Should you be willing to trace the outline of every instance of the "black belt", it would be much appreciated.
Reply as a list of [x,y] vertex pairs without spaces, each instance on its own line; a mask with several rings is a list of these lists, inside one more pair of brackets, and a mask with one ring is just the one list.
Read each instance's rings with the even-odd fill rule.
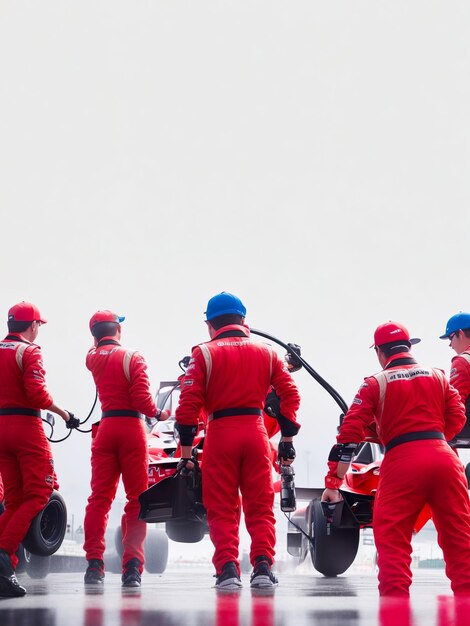
[[253,415],[262,416],[262,412],[261,409],[250,407],[240,407],[238,408],[232,408],[215,411],[208,417],[211,419],[216,419],[224,417],[243,415]]
[[116,410],[110,410],[102,412],[102,418],[115,417],[135,417],[141,419],[143,418],[142,414],[139,412],[131,410],[118,409]]
[[404,443],[420,440],[429,440],[434,439],[441,440],[445,440],[445,437],[443,433],[438,431],[418,431],[404,434],[396,437],[391,440],[385,447],[385,452],[388,452],[395,447]]
[[15,407],[10,408],[0,408],[0,415],[25,415],[37,417],[41,418],[41,414],[40,410],[31,409],[27,408]]

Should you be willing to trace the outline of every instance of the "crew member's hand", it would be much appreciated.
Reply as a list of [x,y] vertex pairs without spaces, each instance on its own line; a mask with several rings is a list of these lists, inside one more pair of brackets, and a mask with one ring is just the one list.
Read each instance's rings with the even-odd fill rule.
[[302,363],[298,358],[301,354],[301,348],[299,345],[292,343],[287,343],[290,350],[286,353],[285,358],[289,372],[293,373],[297,371],[302,368]]
[[323,491],[321,499],[322,502],[333,502],[331,503],[339,502],[343,500],[343,497],[339,491],[339,490],[327,488]]
[[169,418],[171,414],[170,411],[166,410],[161,410],[158,416],[158,421],[165,421]]
[[75,429],[79,427],[80,425],[80,419],[74,416],[74,414],[69,411],[67,411],[69,418],[66,422],[66,428],[71,429]]
[[181,458],[177,466],[177,471],[178,471],[184,476],[188,476],[194,469],[195,465],[192,459],[190,458]]
[[278,457],[282,465],[291,465],[296,457],[296,452],[292,441],[280,440],[278,447]]
[[265,403],[264,410],[270,417],[274,418],[278,418],[280,414],[280,398],[272,388],[266,398]]

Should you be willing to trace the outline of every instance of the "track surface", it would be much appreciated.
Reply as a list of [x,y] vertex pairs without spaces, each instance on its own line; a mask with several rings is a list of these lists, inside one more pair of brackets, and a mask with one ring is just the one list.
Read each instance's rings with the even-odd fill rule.
[[315,573],[281,573],[280,584],[273,594],[266,595],[256,594],[249,589],[249,575],[241,576],[245,587],[237,594],[220,594],[212,587],[214,580],[209,568],[168,569],[163,575],[144,574],[142,587],[138,591],[121,589],[119,574],[108,574],[103,589],[84,589],[82,573],[51,574],[41,581],[30,579],[26,574],[18,577],[28,590],[28,595],[18,599],[0,599],[0,626],[181,626],[370,626],[378,624],[382,626],[460,626],[470,624],[470,602],[454,600],[443,570],[415,570],[410,603],[379,601],[375,572],[371,569],[364,571],[350,570],[347,574],[335,579],[326,579]]

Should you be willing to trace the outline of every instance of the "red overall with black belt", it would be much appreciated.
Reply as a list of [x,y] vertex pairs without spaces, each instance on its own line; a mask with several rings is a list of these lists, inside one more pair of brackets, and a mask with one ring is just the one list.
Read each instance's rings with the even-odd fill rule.
[[[408,595],[411,582],[411,541],[414,523],[425,504],[429,504],[446,562],[446,571],[455,594],[470,594],[470,506],[467,481],[462,463],[447,443],[460,431],[465,421],[464,408],[457,393],[440,370],[421,366],[406,352],[394,356],[379,374],[366,378],[344,419],[337,439],[338,443],[354,443],[362,441],[365,426],[375,419],[379,438],[386,448],[386,454],[381,466],[379,486],[374,507],[374,535],[378,553],[379,591],[381,595]],[[337,462],[329,462],[330,470],[325,480],[325,486],[336,474]]]
[[84,548],[87,560],[96,559],[102,560],[105,548],[105,534],[108,516],[121,475],[127,499],[122,520],[123,566],[132,558],[140,560],[142,572],[144,560],[144,544],[146,533],[146,524],[138,519],[139,507],[138,496],[148,487],[148,448],[142,415],[154,416],[158,413],[150,391],[145,361],[139,353],[127,351],[114,338],[104,338],[87,353],[86,364],[94,378],[102,408],[102,420],[92,441],[91,462],[92,469],[91,492],[86,509],[84,524],[85,539]]
[[40,347],[25,340],[19,334],[11,333],[0,343],[0,472],[4,487],[5,512],[0,516],[0,548],[9,553],[14,569],[17,564],[16,552],[30,525],[32,520],[46,505],[55,485],[55,478],[51,448],[44,431],[40,417],[40,410],[49,408],[54,401],[47,389]]
[[175,414],[178,424],[197,427],[200,410],[204,408],[208,416],[208,425],[202,466],[204,503],[206,508],[211,539],[215,548],[213,561],[217,574],[230,560],[238,564],[239,526],[239,491],[241,495],[246,527],[251,537],[250,561],[253,565],[257,556],[266,556],[273,562],[275,550],[275,521],[273,511],[274,492],[272,478],[272,464],[270,448],[262,413],[267,393],[272,385],[280,397],[282,414],[297,425],[295,415],[299,405],[299,396],[296,386],[279,356],[265,344],[251,341],[249,330],[246,326],[230,325],[219,329],[212,340],[193,348],[192,358],[183,381],[179,405]]

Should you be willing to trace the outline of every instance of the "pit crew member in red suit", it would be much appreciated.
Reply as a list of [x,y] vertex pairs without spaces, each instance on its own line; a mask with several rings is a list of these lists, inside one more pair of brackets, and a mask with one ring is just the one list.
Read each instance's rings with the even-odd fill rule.
[[244,325],[246,309],[238,297],[223,291],[209,300],[206,313],[206,318],[211,341],[195,347],[183,383],[176,419],[182,446],[182,467],[191,468],[191,450],[201,408],[207,412],[208,423],[202,468],[204,502],[207,512],[210,535],[215,548],[213,559],[217,577],[216,588],[241,587],[238,549],[239,541],[239,490],[241,493],[246,526],[251,538],[250,560],[254,568],[251,578],[251,587],[271,587],[278,582],[270,569],[274,561],[275,523],[273,511],[274,494],[269,443],[262,415],[267,393],[272,385],[280,397],[282,413],[280,455],[283,463],[290,464],[295,456],[292,439],[300,427],[295,418],[300,400],[296,386],[280,358],[267,344],[251,341],[249,328]]
[[40,347],[33,343],[37,338],[40,326],[46,322],[35,305],[28,302],[22,302],[13,306],[8,313],[8,334],[0,343],[0,471],[4,486],[5,511],[0,517],[0,596],[22,596],[27,592],[17,581],[14,571],[17,565],[16,551],[27,532],[32,520],[46,505],[53,490],[55,479],[52,452],[41,422],[41,409],[54,412],[66,421],[70,429],[79,426],[79,420],[56,404],[47,389]]
[[462,401],[466,406],[467,418],[470,414],[470,403],[467,402],[470,395],[470,313],[460,312],[453,316],[448,320],[445,333],[439,338],[450,340],[450,346],[457,354],[452,360],[452,365],[450,373],[450,383],[459,391]]
[[122,317],[106,309],[95,313],[88,324],[94,339],[94,345],[87,354],[86,365],[93,375],[102,409],[102,418],[92,440],[91,457],[91,491],[85,513],[84,526],[85,541],[84,545],[88,566],[84,579],[85,584],[102,584],[105,576],[103,557],[105,549],[105,534],[108,517],[121,475],[127,499],[122,520],[122,541],[124,550],[122,560],[122,587],[140,587],[144,561],[144,544],[146,533],[146,524],[138,519],[139,507],[138,496],[148,487],[148,451],[143,416],[167,419],[168,412],[157,409],[150,391],[150,387],[145,360],[140,353],[127,350],[120,345]]
[[446,572],[455,595],[470,595],[470,505],[464,469],[460,460],[447,443],[460,431],[465,421],[464,407],[456,390],[450,386],[442,371],[419,365],[410,353],[411,345],[419,340],[411,339],[405,327],[395,322],[388,322],[375,329],[374,346],[382,371],[365,379],[345,417],[329,457],[329,471],[325,479],[325,489],[322,501],[336,502],[342,499],[339,489],[356,444],[363,439],[364,428],[373,418],[376,422],[378,435],[386,451],[381,467],[379,485],[374,508],[374,534],[378,554],[379,580],[379,593],[383,596],[408,596],[412,578],[410,567],[412,547],[411,540],[414,523],[425,504],[429,503],[446,563]]

